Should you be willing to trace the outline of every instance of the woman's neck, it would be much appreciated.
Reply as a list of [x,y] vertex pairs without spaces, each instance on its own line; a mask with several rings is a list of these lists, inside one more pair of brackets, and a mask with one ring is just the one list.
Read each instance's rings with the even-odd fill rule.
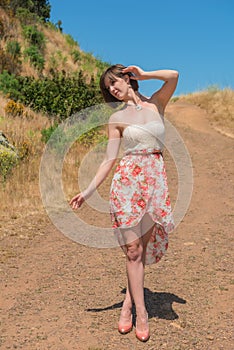
[[137,106],[141,101],[140,95],[137,91],[136,93],[132,88],[129,92],[128,96],[124,100],[125,103],[132,104]]

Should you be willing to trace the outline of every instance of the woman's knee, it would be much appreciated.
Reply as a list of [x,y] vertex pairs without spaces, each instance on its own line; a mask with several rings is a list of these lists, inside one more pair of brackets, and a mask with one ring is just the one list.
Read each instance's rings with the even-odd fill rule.
[[137,261],[141,261],[143,256],[143,246],[141,240],[138,240],[131,243],[126,246],[127,252],[127,254],[126,254],[129,261],[135,262]]

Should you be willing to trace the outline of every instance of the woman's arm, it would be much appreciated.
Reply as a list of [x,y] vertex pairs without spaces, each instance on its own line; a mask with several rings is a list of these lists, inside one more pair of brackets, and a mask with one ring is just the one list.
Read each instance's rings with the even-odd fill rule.
[[87,188],[87,189],[73,197],[69,203],[73,209],[78,209],[83,203],[86,199],[90,197],[106,178],[111,170],[117,158],[120,145],[120,133],[115,124],[109,122],[108,131],[108,143],[105,157],[103,161],[99,167],[95,176]]
[[156,79],[164,81],[164,83],[162,87],[151,96],[150,101],[158,106],[160,106],[160,109],[164,110],[175,90],[177,85],[179,74],[176,70],[159,70],[151,71],[147,72],[136,66],[129,66],[123,70],[123,73],[131,72],[135,75],[130,78],[132,79],[141,80]]

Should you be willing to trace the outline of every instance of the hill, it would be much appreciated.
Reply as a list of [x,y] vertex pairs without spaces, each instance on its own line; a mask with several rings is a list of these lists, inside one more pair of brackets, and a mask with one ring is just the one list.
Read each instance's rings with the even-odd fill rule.
[[[55,72],[66,72],[66,74],[77,73],[79,70],[83,72],[88,82],[92,76],[96,77],[108,64],[88,53],[81,50],[77,41],[74,40],[70,34],[63,34],[60,24],[54,24],[47,19],[40,16],[36,13],[29,10],[30,6],[28,5],[29,1],[26,1],[26,7],[22,7],[23,0],[18,0],[13,2],[6,0],[1,0],[0,7],[0,36],[1,40],[0,71],[6,70],[10,73],[14,73],[24,76],[30,76],[37,78],[44,76],[49,76]],[[12,8],[8,3],[13,3]],[[22,5],[16,6],[17,2]],[[39,0],[30,3],[40,2]],[[48,3],[42,0],[41,2]],[[47,13],[48,18],[50,13]]]
[[[137,343],[133,332],[123,337],[117,333],[117,322],[126,286],[125,273],[125,259],[120,249],[96,249],[73,242],[63,235],[50,221],[42,204],[38,187],[40,157],[43,147],[37,138],[37,131],[33,129],[36,122],[39,131],[45,121],[41,115],[35,115],[35,119],[31,121],[16,117],[1,120],[7,130],[11,131],[13,137],[31,139],[40,153],[30,156],[30,162],[23,161],[1,189],[1,224],[0,273],[2,302],[0,306],[1,321],[0,328],[0,343],[3,348],[46,349],[78,349],[82,350],[101,349],[142,349],[142,344]],[[146,269],[145,295],[151,330],[151,339],[146,345],[146,349],[154,349],[155,345],[164,349],[198,350],[217,349],[232,350],[232,335],[233,264],[230,247],[232,243],[233,177],[233,139],[217,131],[211,124],[212,116],[204,109],[184,100],[169,103],[166,115],[179,132],[191,156],[194,174],[192,199],[186,214],[179,226],[170,236],[168,252],[159,264]],[[75,157],[70,155],[64,165],[63,174],[65,197],[70,198],[77,190],[77,167],[90,149],[81,146]],[[108,214],[98,212],[85,204],[77,215],[92,225],[108,227],[110,219]],[[176,200],[178,186],[176,169],[167,153],[165,159],[168,172],[168,180],[173,206]],[[110,178],[101,185],[99,193],[101,197],[108,200]]]
[[[121,337],[117,331],[117,321],[126,285],[125,274],[125,260],[121,249],[96,249],[73,242],[63,235],[51,222],[43,205],[39,188],[39,169],[45,143],[42,137],[54,124],[75,111],[86,107],[82,102],[87,91],[94,92],[87,102],[91,104],[99,101],[98,76],[107,64],[80,50],[79,45],[68,35],[64,35],[58,25],[49,24],[49,13],[45,11],[43,17],[35,9],[29,13],[24,7],[19,11],[7,7],[10,1],[4,0],[4,9],[0,7],[0,63],[2,70],[0,74],[0,128],[19,152],[20,161],[0,184],[0,291],[0,347],[4,349],[21,348],[26,350],[47,349],[113,350],[142,349],[142,344],[136,342],[134,333]],[[151,338],[144,348],[178,349],[183,350],[232,349],[232,332],[233,266],[231,249],[233,220],[233,141],[234,91],[230,89],[219,90],[213,87],[206,90],[172,99],[166,111],[166,116],[179,132],[191,156],[194,175],[192,199],[186,215],[171,237],[167,254],[158,265],[146,269],[146,280],[145,295],[151,330]],[[104,140],[104,130],[95,130],[80,142],[76,143],[67,154],[62,171],[63,192],[67,200],[77,192],[77,171],[95,143]],[[98,212],[85,203],[77,215],[91,225],[110,227],[110,219],[107,213]],[[170,155],[165,151],[169,188],[173,206],[176,202],[178,189],[177,170]],[[108,201],[111,176],[100,187],[99,196]],[[68,95],[76,101],[75,105],[69,104]],[[73,94],[78,94],[79,98],[75,99]],[[87,171],[92,171],[92,163]]]
[[[6,0],[5,5],[0,7],[0,92],[10,100],[7,109],[7,114],[19,115],[24,113],[23,109],[26,106],[35,111],[42,112],[51,119],[56,118],[58,122],[86,107],[102,102],[102,97],[99,90],[99,76],[109,64],[81,50],[78,43],[69,35],[62,33],[61,27],[50,22],[46,18],[40,17],[38,13],[32,12],[27,7],[12,6],[16,3],[34,4],[34,2],[19,0],[13,2]],[[39,0],[35,2],[48,4],[47,1]],[[47,17],[49,16],[47,8]]]

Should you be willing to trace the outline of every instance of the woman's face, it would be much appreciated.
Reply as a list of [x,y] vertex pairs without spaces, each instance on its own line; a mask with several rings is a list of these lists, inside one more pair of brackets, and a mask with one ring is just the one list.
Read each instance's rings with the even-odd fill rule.
[[121,101],[126,97],[128,92],[129,86],[127,82],[124,78],[122,78],[115,76],[114,78],[108,77],[106,77],[104,81],[105,83],[106,88],[109,90],[110,94],[116,98]]

